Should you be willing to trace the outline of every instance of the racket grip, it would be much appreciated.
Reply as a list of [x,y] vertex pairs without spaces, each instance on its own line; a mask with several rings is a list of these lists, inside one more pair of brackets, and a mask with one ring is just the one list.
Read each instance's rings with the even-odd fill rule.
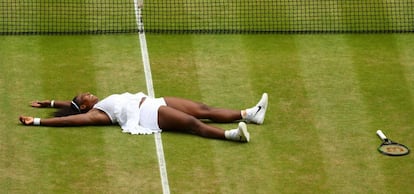
[[380,130],[376,130],[378,131],[376,132],[379,137],[383,140],[387,139],[387,138],[384,133]]

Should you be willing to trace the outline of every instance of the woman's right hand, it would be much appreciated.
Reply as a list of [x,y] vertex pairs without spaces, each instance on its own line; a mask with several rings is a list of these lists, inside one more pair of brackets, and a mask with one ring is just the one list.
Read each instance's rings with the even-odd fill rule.
[[19,119],[22,124],[27,125],[33,125],[34,119],[33,117],[24,116],[20,116]]

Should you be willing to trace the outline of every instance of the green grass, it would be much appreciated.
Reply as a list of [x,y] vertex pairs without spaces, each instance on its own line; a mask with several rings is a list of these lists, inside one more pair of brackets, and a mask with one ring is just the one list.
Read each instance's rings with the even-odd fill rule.
[[[262,92],[268,92],[270,104],[264,126],[248,125],[251,135],[251,143],[245,144],[206,139],[186,134],[166,133],[162,134],[171,193],[401,193],[410,193],[414,188],[410,181],[414,176],[411,172],[414,168],[413,155],[394,158],[381,155],[376,149],[380,142],[374,131],[381,129],[392,139],[413,147],[414,73],[414,37],[410,34],[388,34],[384,35],[147,35],[149,53],[156,96],[179,96],[205,102],[211,105],[240,109],[255,104]],[[123,134],[118,126],[69,128],[27,127],[20,125],[17,119],[20,114],[47,117],[52,111],[47,109],[33,109],[28,106],[31,100],[42,99],[70,99],[79,92],[90,91],[101,97],[114,93],[146,91],[138,39],[136,35],[117,35],[113,36],[0,36],[0,68],[0,108],[0,119],[3,123],[0,128],[0,192],[9,193],[161,193],[162,191],[153,136],[135,136]],[[227,129],[232,128],[237,124],[213,124]]]

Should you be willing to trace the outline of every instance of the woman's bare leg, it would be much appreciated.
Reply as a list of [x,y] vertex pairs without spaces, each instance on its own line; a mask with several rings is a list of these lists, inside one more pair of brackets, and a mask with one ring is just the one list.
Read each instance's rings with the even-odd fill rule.
[[198,119],[209,119],[215,122],[224,123],[228,123],[236,121],[242,119],[241,112],[240,110],[233,110],[221,108],[217,108],[211,107],[205,104],[181,98],[173,97],[164,97],[166,102],[167,106],[171,107],[174,109],[181,111]]
[[[203,137],[219,139],[225,139],[225,134],[224,130],[213,126],[208,125],[199,120],[193,116],[169,106],[161,106],[158,111],[158,123],[160,128],[166,131],[173,131],[189,133],[195,134]],[[189,107],[183,106],[187,108]]]

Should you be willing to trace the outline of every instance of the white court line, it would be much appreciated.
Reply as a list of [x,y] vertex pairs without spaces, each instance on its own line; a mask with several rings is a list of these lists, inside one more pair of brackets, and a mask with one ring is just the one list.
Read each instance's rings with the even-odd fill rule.
[[[149,59],[148,52],[145,35],[143,22],[141,13],[141,9],[143,4],[143,0],[134,0],[134,5],[136,17],[136,20],[139,32],[139,37],[140,43],[143,62],[145,75],[148,94],[149,97],[155,97],[154,92],[151,72]],[[166,166],[161,136],[161,133],[156,133],[154,135],[158,160],[161,179],[162,188],[164,194],[169,194],[170,192],[167,173]]]

